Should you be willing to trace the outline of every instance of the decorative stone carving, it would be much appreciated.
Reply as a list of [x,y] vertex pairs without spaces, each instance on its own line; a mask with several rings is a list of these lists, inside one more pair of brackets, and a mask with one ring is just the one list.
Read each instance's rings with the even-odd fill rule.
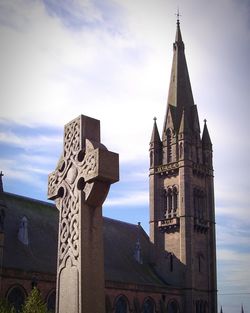
[[57,283],[56,313],[100,313],[105,312],[104,285],[104,265],[102,240],[102,205],[108,193],[110,185],[119,180],[119,164],[118,155],[107,150],[100,142],[100,128],[99,121],[82,115],[65,125],[64,134],[64,151],[57,165],[56,170],[49,175],[48,184],[48,198],[55,200],[56,205],[60,212],[59,219]]

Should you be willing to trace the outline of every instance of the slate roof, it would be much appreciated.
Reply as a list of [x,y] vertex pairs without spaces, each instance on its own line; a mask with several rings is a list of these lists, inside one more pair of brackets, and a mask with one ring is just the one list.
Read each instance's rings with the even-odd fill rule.
[[[20,269],[25,271],[49,273],[56,273],[57,240],[58,214],[56,207],[54,205],[44,202],[4,192],[2,197],[6,206],[5,210],[4,231],[4,242],[3,267],[15,269]],[[18,233],[20,220],[24,215],[28,221],[28,231],[29,245],[24,245],[18,238]]]
[[[3,201],[0,201],[0,207],[3,207],[5,211],[4,234],[5,234],[4,241],[3,268],[17,269],[29,272],[38,272],[56,274],[57,240],[58,216],[58,209],[52,204],[9,193],[4,192],[0,194]],[[105,264],[105,279],[109,281],[125,283],[160,286],[167,286],[156,273],[150,262],[152,250],[152,246],[148,236],[141,226],[131,224],[108,218],[104,218],[104,242]],[[24,245],[18,238],[18,232],[20,220],[25,215],[28,220],[28,231],[29,245]],[[136,244],[138,237],[141,247],[143,263],[137,262],[134,256]]]

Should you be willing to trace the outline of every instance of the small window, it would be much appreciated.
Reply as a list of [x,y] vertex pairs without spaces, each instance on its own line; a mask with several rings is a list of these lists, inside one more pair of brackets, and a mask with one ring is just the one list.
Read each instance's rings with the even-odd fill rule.
[[143,306],[142,312],[145,313],[154,313],[155,311],[155,305],[154,301],[150,298],[148,298],[144,301]]
[[178,192],[176,187],[174,187],[173,190],[173,214],[175,218],[177,214],[178,204]]
[[17,287],[13,287],[8,291],[7,296],[7,300],[14,308],[16,313],[21,312],[21,309],[25,301],[26,295],[24,289],[20,286],[15,286]]
[[167,311],[169,313],[179,313],[179,308],[178,304],[176,300],[171,300],[168,302]]
[[23,216],[20,221],[19,223],[18,238],[24,245],[28,245],[29,244],[28,233],[28,220],[26,216]]
[[167,163],[171,163],[172,161],[172,134],[170,129],[167,129],[166,136],[167,134]]
[[128,303],[127,299],[123,296],[121,296],[116,300],[115,307],[115,313],[127,313],[128,311]]

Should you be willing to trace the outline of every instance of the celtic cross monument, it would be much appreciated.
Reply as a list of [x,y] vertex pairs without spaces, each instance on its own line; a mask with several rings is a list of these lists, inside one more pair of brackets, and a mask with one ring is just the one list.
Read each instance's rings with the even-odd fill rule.
[[49,175],[48,184],[48,198],[54,200],[59,211],[58,253],[57,270],[57,286],[56,313],[105,313],[104,285],[103,225],[102,221],[102,205],[108,193],[110,184],[119,181],[119,161],[118,154],[108,151],[100,142],[100,122],[95,119],[82,115],[65,125],[64,131],[64,149],[55,171]]

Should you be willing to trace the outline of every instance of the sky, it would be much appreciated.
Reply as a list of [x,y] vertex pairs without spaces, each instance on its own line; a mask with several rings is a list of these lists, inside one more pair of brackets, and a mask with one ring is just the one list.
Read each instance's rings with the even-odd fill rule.
[[214,152],[218,287],[218,305],[227,313],[239,312],[243,304],[245,313],[250,312],[250,212],[250,164],[249,160],[250,150],[250,108],[250,70],[249,66],[250,44],[250,0],[171,0],[66,0],[62,1],[52,0],[0,0],[0,168],[4,173],[3,182],[5,191],[47,201],[47,175],[54,170],[62,150],[63,125],[81,114],[100,119],[102,140],[109,150],[120,154],[120,182],[113,185],[104,206],[104,215],[133,223],[140,221],[148,233],[149,206],[148,179],[149,158],[148,151],[154,117],[157,117],[158,127],[161,133],[165,113],[176,26],[176,14],[178,6],[181,14],[181,28],[194,98],[197,105],[201,125],[206,117]]

